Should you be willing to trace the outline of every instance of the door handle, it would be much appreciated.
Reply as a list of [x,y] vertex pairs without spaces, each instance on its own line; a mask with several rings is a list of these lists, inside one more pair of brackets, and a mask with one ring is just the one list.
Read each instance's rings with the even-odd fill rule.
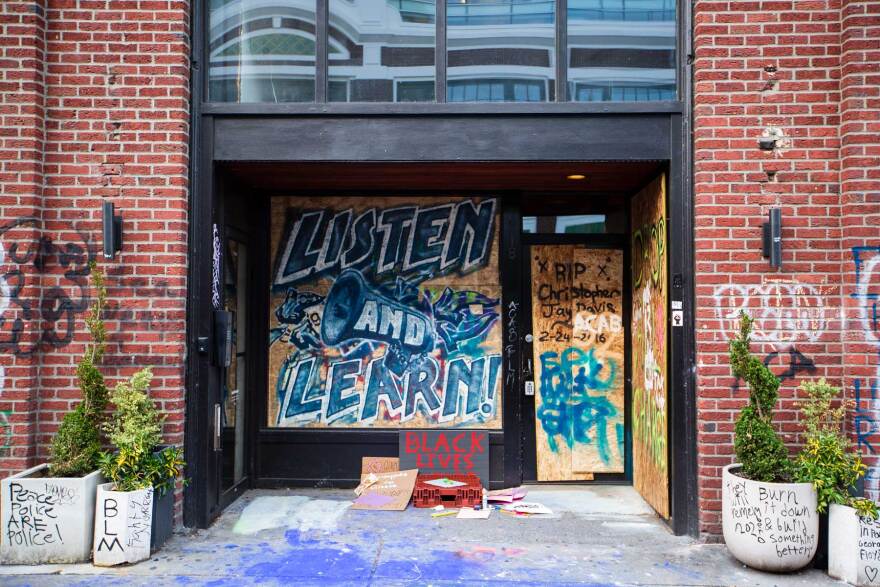
[[221,450],[221,412],[222,406],[217,402],[214,406],[214,431],[213,448],[216,452]]

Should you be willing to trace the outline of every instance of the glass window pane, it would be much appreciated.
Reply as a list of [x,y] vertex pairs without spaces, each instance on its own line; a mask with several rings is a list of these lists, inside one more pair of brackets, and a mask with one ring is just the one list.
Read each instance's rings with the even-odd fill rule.
[[[373,102],[416,101],[434,101],[435,0],[329,0],[330,20],[328,56],[329,64],[330,101]],[[342,89],[333,90],[334,83]]]
[[209,0],[210,41],[209,100],[215,102],[309,102],[315,99],[315,0]]
[[555,76],[555,0],[448,0],[447,5],[447,68],[448,102],[473,101],[520,102],[553,100],[553,87]]
[[586,102],[621,101],[651,101],[676,99],[675,39],[676,29],[676,0],[568,0],[568,77],[567,84],[569,100]]

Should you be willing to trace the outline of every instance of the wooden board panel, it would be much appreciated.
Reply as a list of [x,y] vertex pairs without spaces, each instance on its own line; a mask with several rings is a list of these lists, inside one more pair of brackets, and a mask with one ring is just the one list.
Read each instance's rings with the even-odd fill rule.
[[573,341],[569,359],[572,364],[572,469],[576,472],[609,473],[624,471],[624,383],[625,379],[624,360],[625,329],[623,323],[623,251],[576,248],[573,256],[574,280],[572,288],[573,328]]
[[570,410],[571,376],[563,368],[563,358],[571,344],[573,326],[572,322],[570,289],[572,282],[570,273],[564,270],[570,266],[574,249],[573,245],[536,245],[531,247],[532,303],[532,319],[533,347],[536,383],[535,406],[536,447],[537,455],[537,477],[539,481],[571,480],[571,426],[569,414]]
[[281,197],[272,199],[271,248],[273,255],[269,349],[268,426],[356,428],[501,428],[501,291],[498,268],[499,199],[489,198],[435,197]]
[[668,437],[667,317],[668,295],[665,177],[661,175],[636,195],[632,203],[631,245],[632,249],[632,372],[633,476],[634,486],[655,510],[665,518],[669,517]]
[[536,245],[531,248],[533,348],[536,377],[535,418],[538,481],[593,479],[593,473],[624,471],[624,327],[622,323],[622,286],[623,256],[621,251],[589,249],[573,245]]

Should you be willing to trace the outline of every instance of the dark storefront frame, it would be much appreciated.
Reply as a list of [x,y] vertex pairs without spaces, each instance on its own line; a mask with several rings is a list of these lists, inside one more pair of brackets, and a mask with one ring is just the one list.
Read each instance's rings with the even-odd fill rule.
[[[683,301],[684,327],[670,329],[669,390],[669,446],[672,528],[677,534],[697,534],[694,294],[690,46],[691,16],[689,10],[678,10],[679,101],[634,103],[568,103],[490,104],[392,103],[234,104],[204,103],[207,65],[204,39],[207,11],[202,1],[194,3],[191,151],[191,188],[187,330],[186,454],[190,484],[185,491],[185,524],[204,528],[220,512],[222,505],[216,480],[216,461],[211,435],[211,391],[219,386],[219,369],[211,364],[211,281],[213,225],[222,223],[218,169],[223,162],[319,161],[330,162],[379,161],[409,163],[428,162],[587,161],[669,161],[669,267],[671,299]],[[280,450],[302,439],[303,430],[259,429],[257,410],[249,410],[249,483],[258,486],[289,483],[287,478],[262,478],[254,467],[262,447],[274,445]],[[507,203],[502,210],[501,257],[519,264],[520,215]],[[491,444],[504,447],[504,482],[520,483],[513,457],[520,458],[520,438],[517,434],[492,433]],[[328,431],[344,442],[387,443],[396,432]],[[521,289],[520,275],[501,273],[505,300],[519,298]],[[504,401],[504,425],[520,420],[517,402]],[[318,67],[318,99],[326,98],[326,68]],[[438,67],[436,96],[445,97],[445,78]],[[318,18],[326,22],[327,1],[318,2]],[[445,58],[445,37],[437,36],[437,53]],[[318,62],[326,61],[326,43],[318,43]],[[564,47],[566,33],[557,26],[557,45]],[[254,248],[255,256],[268,253],[268,245]],[[438,3],[438,20],[444,20],[445,5]],[[370,141],[354,142],[356,136],[370,136]],[[514,391],[523,385],[517,372]],[[564,84],[565,75],[557,75],[557,86]]]

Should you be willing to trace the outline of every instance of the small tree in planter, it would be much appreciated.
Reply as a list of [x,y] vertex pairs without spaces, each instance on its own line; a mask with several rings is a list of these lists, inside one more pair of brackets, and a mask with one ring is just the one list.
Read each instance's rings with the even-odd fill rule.
[[4,479],[0,485],[0,509],[3,513],[0,558],[4,563],[15,564],[86,562],[91,554],[96,488],[103,481],[97,468],[102,439],[101,424],[108,393],[98,366],[105,352],[106,330],[101,316],[107,301],[102,272],[91,262],[91,277],[97,296],[85,320],[91,339],[76,370],[83,399],[63,420],[53,441],[50,461]]
[[808,398],[801,404],[802,422],[805,429],[805,446],[796,459],[796,480],[812,483],[817,493],[817,509],[820,514],[828,512],[828,572],[834,577],[861,585],[880,584],[880,579],[877,575],[879,548],[871,549],[873,556],[867,556],[860,539],[873,534],[872,543],[880,536],[880,526],[875,522],[878,513],[876,504],[870,500],[853,496],[853,488],[867,469],[844,430],[846,411],[853,403],[842,401],[834,407],[841,390],[822,379],[815,382],[805,382],[799,387]]
[[724,468],[722,483],[722,524],[725,541],[732,554],[744,564],[762,570],[778,572],[797,570],[809,564],[816,551],[818,536],[817,496],[811,483],[791,482],[794,469],[784,445],[772,426],[772,415],[778,396],[779,379],[750,351],[752,319],[742,312],[739,336],[730,343],[730,361],[733,375],[743,380],[749,388],[749,403],[742,409],[735,426],[734,448],[739,462]]
[[96,511],[94,564],[103,566],[136,562],[149,558],[151,546],[157,547],[162,544],[154,538],[160,535],[163,542],[170,532],[173,521],[173,490],[175,481],[184,465],[180,449],[173,447],[160,447],[163,418],[148,395],[152,374],[150,367],[133,374],[129,381],[119,382],[110,398],[116,407],[112,420],[105,425],[109,438],[116,452],[100,454],[100,469],[110,482],[99,486]]

